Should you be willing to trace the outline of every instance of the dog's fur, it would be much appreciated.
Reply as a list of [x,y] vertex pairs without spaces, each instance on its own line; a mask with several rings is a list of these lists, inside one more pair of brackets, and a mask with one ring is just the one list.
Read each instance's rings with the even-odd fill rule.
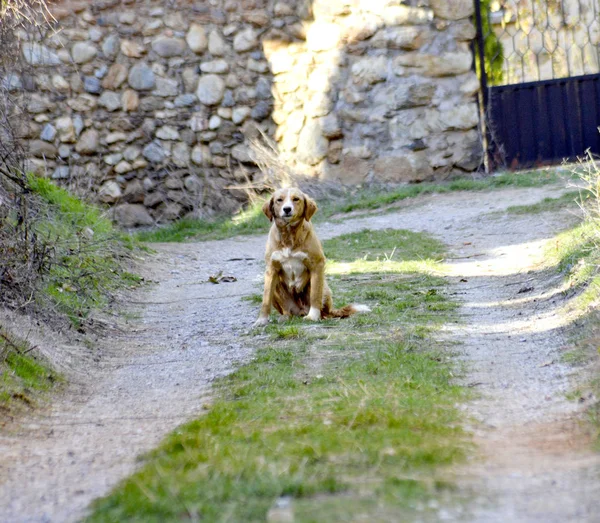
[[339,309],[333,309],[332,296],[324,276],[325,258],[321,244],[314,231],[310,220],[317,210],[317,204],[298,189],[278,189],[263,207],[263,212],[272,223],[266,247],[265,261],[266,267],[263,299],[260,315],[254,326],[267,325],[272,305],[283,316],[303,316],[312,321],[334,317],[347,317],[359,311],[369,311],[368,307],[359,305],[349,305]]

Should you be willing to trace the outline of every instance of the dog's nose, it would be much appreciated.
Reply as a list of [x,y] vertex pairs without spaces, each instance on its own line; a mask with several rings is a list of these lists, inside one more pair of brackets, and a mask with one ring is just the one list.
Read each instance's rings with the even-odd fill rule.
[[288,206],[289,207],[283,207],[283,212],[286,214],[290,214],[292,210],[292,208]]

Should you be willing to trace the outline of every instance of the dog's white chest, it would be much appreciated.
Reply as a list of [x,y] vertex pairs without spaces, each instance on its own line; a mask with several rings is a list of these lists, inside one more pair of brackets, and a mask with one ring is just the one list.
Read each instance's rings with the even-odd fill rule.
[[290,248],[286,248],[274,252],[271,257],[272,260],[281,264],[281,269],[284,277],[284,281],[289,288],[294,288],[299,291],[304,287],[307,281],[307,268],[304,262],[308,257],[306,253],[302,252],[292,252]]

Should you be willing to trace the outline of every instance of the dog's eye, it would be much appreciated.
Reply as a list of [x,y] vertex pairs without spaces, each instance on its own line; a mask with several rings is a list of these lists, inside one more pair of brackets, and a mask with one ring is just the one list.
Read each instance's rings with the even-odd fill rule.
[[281,198],[277,199],[276,201],[279,203],[283,202],[283,199]]
[[294,202],[298,202],[300,199],[301,198],[295,197],[293,199]]

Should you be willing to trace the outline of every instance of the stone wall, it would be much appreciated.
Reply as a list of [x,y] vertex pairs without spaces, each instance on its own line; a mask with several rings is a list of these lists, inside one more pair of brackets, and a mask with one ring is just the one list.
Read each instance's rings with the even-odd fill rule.
[[35,74],[3,79],[16,89],[29,90],[27,106],[31,121],[23,133],[29,144],[32,168],[114,207],[116,218],[126,226],[145,225],[189,215],[205,215],[215,211],[234,211],[246,197],[236,186],[260,183],[260,174],[252,165],[245,142],[259,127],[277,140],[283,157],[301,173],[345,183],[420,181],[462,175],[478,168],[481,155],[475,94],[478,88],[468,44],[475,34],[471,20],[472,0],[321,0],[307,1],[239,0],[171,1],[137,0],[62,1],[54,6],[54,30],[35,40],[23,33],[23,55]]

